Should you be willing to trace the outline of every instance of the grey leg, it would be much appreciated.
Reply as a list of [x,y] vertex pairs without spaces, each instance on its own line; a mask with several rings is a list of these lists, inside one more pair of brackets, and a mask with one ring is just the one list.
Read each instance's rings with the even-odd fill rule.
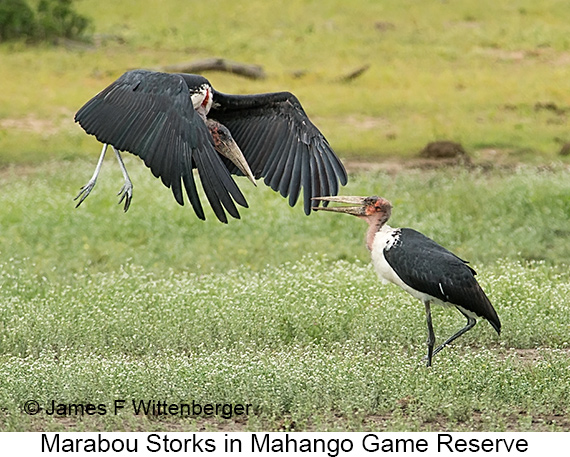
[[433,349],[435,342],[435,336],[432,323],[432,319],[430,306],[430,302],[431,301],[427,300],[423,303],[425,304],[426,316],[428,331],[428,335],[427,344],[428,348],[427,359],[427,367],[430,367],[432,363],[432,358],[434,354]]
[[466,315],[461,309],[457,308],[467,319],[467,325],[460,330],[449,338],[447,340],[434,350],[433,355],[437,354],[442,349],[447,345],[474,327],[476,323],[476,319],[472,317]]
[[124,209],[125,213],[128,210],[132,199],[132,192],[133,186],[128,174],[125,166],[119,151],[113,146],[114,151],[120,166],[124,179],[124,184],[123,186],[117,195],[121,196],[119,201],[119,205],[125,199]]
[[79,201],[76,206],[77,208],[81,204],[90,193],[94,187],[102,166],[108,144],[103,144],[103,147],[95,170],[91,178],[86,185],[81,188],[79,194],[73,199],[76,200],[79,198]]

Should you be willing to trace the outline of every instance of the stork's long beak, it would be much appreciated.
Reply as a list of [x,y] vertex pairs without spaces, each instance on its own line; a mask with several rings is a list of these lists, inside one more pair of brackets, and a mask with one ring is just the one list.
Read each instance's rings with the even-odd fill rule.
[[256,186],[256,182],[252,172],[241,150],[235,141],[231,137],[231,141],[222,141],[221,145],[224,147],[218,147],[218,152],[222,154],[234,163],[243,174]]
[[317,206],[313,207],[313,210],[318,211],[326,211],[344,213],[359,216],[365,216],[365,207],[364,202],[367,197],[353,196],[330,196],[328,197],[316,197],[312,199],[318,201],[342,203],[350,204],[359,206],[343,206],[331,207]]
[[206,119],[206,124],[213,138],[216,151],[226,157],[235,164],[242,173],[256,186],[255,178],[241,150],[233,138],[229,129],[219,122],[212,119]]

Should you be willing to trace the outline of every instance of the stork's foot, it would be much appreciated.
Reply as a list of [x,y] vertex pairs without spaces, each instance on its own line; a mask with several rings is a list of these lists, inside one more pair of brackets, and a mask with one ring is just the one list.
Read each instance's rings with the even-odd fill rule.
[[121,196],[118,203],[120,204],[124,201],[124,212],[125,212],[129,209],[132,198],[133,185],[132,184],[130,180],[125,182],[123,186],[117,195]]
[[80,206],[80,205],[87,197],[90,193],[94,187],[96,183],[96,180],[92,179],[85,185],[81,187],[80,191],[76,197],[75,196],[74,201],[78,199],[79,199],[78,203],[76,204],[76,208]]
[[431,358],[430,359],[429,355],[426,355],[417,359],[419,364],[420,363],[425,364],[426,367],[430,367],[432,366],[433,356],[434,355],[433,353]]

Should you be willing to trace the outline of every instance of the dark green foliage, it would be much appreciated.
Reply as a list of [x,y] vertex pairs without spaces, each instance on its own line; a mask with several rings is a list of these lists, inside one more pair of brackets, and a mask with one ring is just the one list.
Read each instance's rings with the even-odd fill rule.
[[23,37],[27,38],[33,35],[36,26],[34,13],[27,3],[23,0],[0,0],[0,41],[4,41]]
[[50,40],[61,38],[74,39],[82,36],[91,21],[73,10],[73,0],[39,0],[35,11],[23,0],[0,0],[0,41],[4,41],[22,38],[35,41]]
[[37,20],[39,28],[38,38],[49,39],[57,37],[74,38],[81,36],[89,24],[89,20],[85,17],[80,15],[73,10],[73,0],[39,0],[37,11]]

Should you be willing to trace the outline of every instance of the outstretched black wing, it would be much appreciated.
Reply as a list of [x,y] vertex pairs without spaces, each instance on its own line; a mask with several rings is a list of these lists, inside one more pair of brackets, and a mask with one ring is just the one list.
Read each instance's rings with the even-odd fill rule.
[[499,333],[501,325],[496,312],[489,300],[475,278],[476,273],[466,262],[421,233],[412,229],[402,228],[398,238],[392,247],[384,250],[384,255],[387,261],[404,283],[416,290],[430,295],[442,301],[457,305],[482,317],[486,318]]
[[[192,169],[197,168],[205,194],[219,220],[227,223],[225,208],[232,217],[240,218],[233,200],[240,205],[247,207],[245,199],[213,145],[213,141],[205,124],[193,107],[188,86],[182,76],[143,70],[133,70],[126,73],[86,103],[75,115],[75,119],[87,133],[94,135],[100,142],[112,145],[119,150],[131,152],[142,159],[156,177],[160,177],[165,186],[170,187],[178,204],[184,205],[181,182],[183,182],[188,197],[198,218],[205,219],[193,175]],[[205,78],[194,76],[197,80],[208,83]]]
[[[292,207],[297,202],[302,186],[304,190],[304,209],[306,214],[310,213],[312,205],[311,198],[316,197],[338,195],[339,182],[344,186],[347,181],[347,174],[342,164],[320,131],[310,121],[297,98],[292,93],[284,92],[239,96],[229,95],[214,91],[213,104],[209,116],[226,126],[241,149],[256,179],[264,176],[265,183],[284,197],[289,196],[289,203]],[[230,171],[235,174],[240,173],[236,166],[229,166]]]

